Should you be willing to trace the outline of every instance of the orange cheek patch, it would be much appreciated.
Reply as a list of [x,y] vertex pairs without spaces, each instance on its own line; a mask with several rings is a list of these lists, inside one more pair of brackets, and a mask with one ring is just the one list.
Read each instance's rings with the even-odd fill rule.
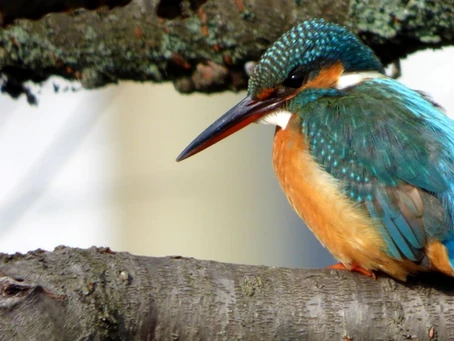
[[337,82],[344,70],[344,68],[341,62],[338,62],[326,68],[322,68],[317,76],[309,81],[300,88],[301,91],[307,88],[326,88],[333,87]]
[[276,92],[276,89],[274,88],[265,88],[255,97],[260,100],[265,100],[269,98],[272,94]]

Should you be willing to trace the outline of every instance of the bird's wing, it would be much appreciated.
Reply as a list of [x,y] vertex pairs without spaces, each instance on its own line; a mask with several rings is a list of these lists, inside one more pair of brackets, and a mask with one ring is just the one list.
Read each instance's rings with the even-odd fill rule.
[[448,233],[452,233],[452,226],[447,226],[445,217],[446,205],[452,205],[443,198],[444,193],[452,191],[450,187],[454,181],[454,123],[429,101],[419,94],[390,79],[382,79],[369,81],[348,89],[336,97],[322,97],[305,108],[306,115],[301,114],[303,133],[309,137],[312,154],[327,171],[343,183],[345,194],[365,207],[372,216],[381,222],[382,234],[387,242],[389,255],[397,259],[421,260],[424,255],[424,247],[428,238],[433,237],[442,240]]

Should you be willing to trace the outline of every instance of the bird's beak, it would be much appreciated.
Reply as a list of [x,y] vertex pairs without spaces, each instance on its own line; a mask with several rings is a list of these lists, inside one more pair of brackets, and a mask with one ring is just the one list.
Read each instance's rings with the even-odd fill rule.
[[259,119],[259,118],[281,106],[285,100],[280,101],[275,99],[259,100],[252,99],[250,96],[247,96],[213,123],[186,147],[177,158],[176,161],[181,161],[201,151],[218,142],[255,121]]

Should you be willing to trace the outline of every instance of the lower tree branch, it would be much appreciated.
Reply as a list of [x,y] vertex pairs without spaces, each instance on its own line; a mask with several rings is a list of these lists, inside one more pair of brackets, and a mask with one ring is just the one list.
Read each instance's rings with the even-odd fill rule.
[[380,275],[376,280],[357,274],[343,271],[290,269],[228,264],[177,257],[153,258],[134,256],[127,253],[116,253],[104,248],[92,248],[87,250],[58,247],[54,252],[34,251],[26,254],[0,255],[0,340],[11,340],[240,340],[449,340],[454,334],[454,279],[430,273],[404,284]]

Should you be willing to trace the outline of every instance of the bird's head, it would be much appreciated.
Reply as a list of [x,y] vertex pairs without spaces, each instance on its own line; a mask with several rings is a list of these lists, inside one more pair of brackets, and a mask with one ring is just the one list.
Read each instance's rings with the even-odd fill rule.
[[334,92],[339,93],[339,80],[342,75],[352,75],[370,72],[383,73],[383,67],[371,49],[360,42],[356,36],[343,27],[317,19],[306,21],[292,28],[279,39],[264,53],[249,80],[248,89],[248,95],[241,101],[217,120],[188,145],[178,157],[177,161],[183,160],[203,150],[253,122],[273,123],[284,128],[295,110],[291,104],[296,103],[301,106],[320,97]]

